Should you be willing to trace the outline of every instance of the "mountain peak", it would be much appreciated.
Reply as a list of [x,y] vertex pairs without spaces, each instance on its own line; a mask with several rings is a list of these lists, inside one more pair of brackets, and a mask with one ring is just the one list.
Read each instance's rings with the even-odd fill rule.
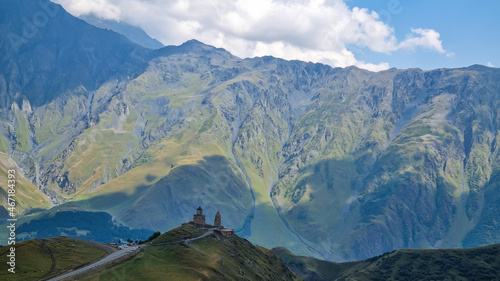
[[[135,44],[128,40],[124,36],[109,30],[100,29],[72,16],[60,6],[49,1],[10,1],[4,1],[0,13],[0,50],[4,63],[0,70],[0,80],[9,81],[6,88],[8,92],[1,92],[7,96],[0,101],[0,108],[9,108],[13,101],[21,102],[19,93],[23,93],[33,106],[40,106],[49,102],[61,95],[71,92],[76,92],[83,88],[88,91],[94,90],[112,77],[125,77],[131,75],[143,67],[149,56],[149,50]],[[40,21],[36,15],[43,16],[44,20]]]
[[195,39],[192,39],[185,42],[179,46],[182,49],[191,52],[195,52],[195,53],[199,52],[203,52],[217,50],[225,50],[221,48],[217,48],[213,46],[209,45]]
[[206,44],[195,39],[191,39],[178,46],[170,45],[158,50],[157,56],[167,56],[180,53],[190,53],[200,55],[204,55],[210,53],[218,53],[218,54],[228,58],[231,57],[235,57],[231,53],[226,50],[222,48],[217,48],[213,46]]

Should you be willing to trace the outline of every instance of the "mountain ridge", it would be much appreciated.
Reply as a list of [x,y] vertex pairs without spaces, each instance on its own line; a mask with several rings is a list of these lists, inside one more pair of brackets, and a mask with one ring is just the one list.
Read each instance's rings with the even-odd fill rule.
[[[50,199],[56,210],[65,208],[108,213],[120,223],[135,228],[167,230],[190,217],[193,206],[206,205],[209,212],[219,210],[240,235],[267,247],[282,245],[298,253],[338,261],[366,258],[406,246],[424,248],[474,246],[500,241],[500,228],[495,223],[498,203],[498,115],[499,69],[475,65],[461,69],[367,71],[355,67],[333,68],[324,64],[282,60],[270,56],[241,60],[224,50],[191,40],[179,46],[169,46],[153,51],[145,50],[113,32],[84,26],[90,30],[88,46],[76,45],[76,54],[84,54],[94,47],[112,51],[115,46],[126,46],[114,65],[126,65],[118,75],[109,68],[95,80],[83,78],[68,86],[73,91],[65,92],[65,86],[45,98],[15,95],[0,87],[5,106],[0,123],[0,146],[21,168],[32,184],[21,187],[28,192],[37,190]],[[68,14],[61,12],[56,21],[76,21]],[[25,211],[47,205],[46,201],[27,205]],[[93,32],[117,38],[117,42],[109,42]],[[16,2],[15,6],[31,15],[35,12]],[[38,34],[55,30],[48,22]],[[70,34],[72,24],[58,26]],[[26,46],[26,52],[36,54],[38,48]],[[0,31],[8,33],[8,25],[3,21]]]
[[459,279],[470,280],[496,280],[500,273],[500,264],[497,258],[499,250],[499,244],[476,248],[423,250],[407,249],[397,250],[365,260],[341,263],[334,263],[307,257],[296,256],[285,248],[277,248],[271,249],[290,269],[305,281],[348,280],[455,280]]

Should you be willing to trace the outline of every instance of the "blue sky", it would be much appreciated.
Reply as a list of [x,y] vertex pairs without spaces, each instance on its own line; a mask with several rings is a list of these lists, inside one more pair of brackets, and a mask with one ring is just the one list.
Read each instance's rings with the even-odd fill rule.
[[498,34],[500,30],[500,1],[464,1],[384,0],[140,0],[52,0],[76,16],[91,14],[104,19],[122,21],[140,27],[150,35],[166,45],[178,45],[190,39],[196,39],[210,45],[223,48],[242,58],[269,55],[282,58],[325,63],[337,67],[356,66],[375,71],[387,69],[391,67],[432,69],[446,67],[461,67],[477,64],[500,66],[500,38]]
[[[388,62],[391,67],[405,68],[418,67],[425,69],[432,69],[446,67],[462,67],[477,64],[487,65],[489,61],[494,67],[500,67],[500,1],[469,1],[463,0],[443,1],[404,0],[394,1],[350,0],[346,3],[351,7],[364,7],[384,15],[390,10],[395,11],[401,10],[398,14],[391,14],[387,21],[395,30],[396,37],[403,38],[410,29],[417,27],[433,29],[439,32],[443,47],[446,51],[455,53],[451,57],[427,50],[406,51],[402,50],[389,54],[377,53],[364,48],[353,46],[349,48],[355,54],[358,59],[376,63],[382,61]],[[399,9],[390,8],[391,3],[398,3]]]

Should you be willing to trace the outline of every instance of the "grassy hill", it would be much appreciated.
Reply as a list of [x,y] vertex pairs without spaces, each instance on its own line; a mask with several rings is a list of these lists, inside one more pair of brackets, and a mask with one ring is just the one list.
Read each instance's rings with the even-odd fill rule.
[[297,256],[283,248],[272,249],[289,268],[306,281],[349,280],[365,281],[418,280],[500,280],[500,244],[488,246],[466,249],[413,250],[398,250],[362,261],[342,263],[335,263],[302,256]]
[[197,236],[201,235],[207,231],[206,229],[198,229],[193,226],[195,225],[189,224],[185,224],[162,234],[158,237],[152,241],[153,244],[179,240],[181,239],[193,237],[197,237]]
[[271,250],[276,254],[277,254],[280,258],[289,268],[303,279],[309,281],[318,281],[335,280],[340,277],[342,273],[349,272],[354,267],[363,262],[356,262],[336,263],[304,256],[299,256],[294,254],[286,248],[278,247]]
[[[101,267],[86,272],[82,275],[73,276],[74,280],[167,280],[171,281],[183,280],[301,280],[281,262],[278,256],[268,249],[255,246],[245,239],[239,237],[227,238],[216,232],[199,239],[188,242],[174,242],[184,238],[194,238],[208,231],[194,228],[191,224],[185,224],[161,235],[155,239],[152,244],[173,241],[169,244],[145,247],[135,255],[118,259]],[[114,250],[110,247],[99,243],[64,237],[57,238],[28,240],[16,244],[16,275],[7,272],[7,254],[10,247],[4,246],[0,248],[0,280],[45,280],[84,266]]]
[[[94,273],[78,280],[167,280],[171,281],[180,280],[260,280],[301,280],[282,263],[278,256],[268,249],[255,246],[245,239],[239,237],[227,238],[215,232],[203,238],[187,243],[176,243],[158,246],[149,246],[129,260],[108,267],[102,271]],[[188,235],[194,228],[190,225],[184,225],[162,235],[153,242],[198,236],[199,232]]]
[[8,273],[7,255],[11,246],[4,246],[0,247],[0,280],[44,280],[71,270],[91,262],[103,256],[112,249],[99,243],[64,237],[58,237],[59,238],[39,239],[29,240],[16,243],[16,274]]

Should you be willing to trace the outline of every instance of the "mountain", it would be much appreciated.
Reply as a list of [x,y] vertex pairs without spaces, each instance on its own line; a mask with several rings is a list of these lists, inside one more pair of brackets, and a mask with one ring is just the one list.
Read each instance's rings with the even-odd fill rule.
[[278,248],[272,249],[287,266],[305,281],[321,281],[348,280],[366,281],[419,280],[498,280],[500,276],[500,245],[497,244],[483,247],[467,249],[414,250],[398,250],[362,261],[342,263],[335,263],[302,256],[297,256],[284,248]]
[[104,82],[113,78],[124,78],[134,73],[145,66],[148,56],[147,50],[131,42],[123,36],[111,31],[97,28],[75,18],[65,11],[62,7],[47,0],[31,1],[1,0],[3,9],[0,13],[0,33],[3,35],[0,40],[0,51],[2,55],[2,67],[0,71],[0,83],[2,91],[2,98],[0,102],[0,109],[9,109],[14,101],[20,104],[25,100],[29,101],[30,105],[36,107],[46,104],[61,95],[73,93],[83,95],[95,90]]
[[155,39],[150,37],[145,31],[138,27],[129,24],[125,22],[117,22],[119,21],[101,19],[93,15],[81,15],[79,18],[83,20],[92,25],[96,26],[100,28],[109,29],[114,31],[123,35],[133,42],[139,45],[149,49],[159,49],[165,46],[162,43]]
[[[497,222],[500,203],[498,138],[500,70],[477,65],[459,69],[366,71],[355,67],[335,68],[321,64],[282,60],[271,57],[240,59],[223,50],[192,40],[180,45],[151,50],[138,46],[119,34],[91,26],[67,14],[60,6],[41,1],[59,12],[16,52],[3,41],[1,48],[10,48],[1,72],[8,87],[0,87],[0,95],[4,103],[0,120],[0,145],[9,161],[27,181],[23,190],[37,194],[40,199],[26,202],[24,212],[40,212],[21,217],[20,224],[41,218],[54,218],[53,212],[73,210],[109,214],[116,223],[130,228],[166,231],[190,219],[196,207],[203,206],[210,220],[220,210],[224,225],[232,225],[239,236],[269,248],[283,246],[298,254],[334,261],[360,260],[403,248],[455,248],[500,243],[500,227]],[[7,8],[0,17],[2,34],[22,33],[22,26],[13,15],[34,19],[34,13],[45,10],[33,1],[4,1]],[[39,56],[39,50],[49,42],[55,56]],[[29,64],[34,58],[48,60],[42,64]],[[29,238],[29,232],[18,234]]]

